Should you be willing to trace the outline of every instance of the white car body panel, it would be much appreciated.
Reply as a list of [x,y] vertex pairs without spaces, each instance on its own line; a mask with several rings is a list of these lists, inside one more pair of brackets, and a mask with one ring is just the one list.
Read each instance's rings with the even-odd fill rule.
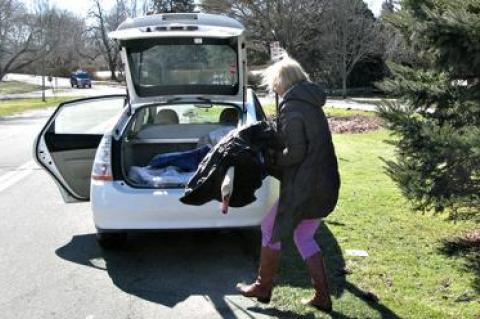
[[[240,36],[245,30],[244,26],[237,21],[226,16],[201,13],[171,13],[163,14],[149,15],[132,19],[128,19],[120,25],[118,29],[108,34],[110,38],[118,40],[125,40],[166,37],[201,37],[224,38]],[[187,29],[192,26],[194,29]]]
[[262,186],[256,193],[257,200],[250,205],[240,208],[230,208],[227,215],[223,215],[220,210],[220,203],[212,202],[199,206],[192,206],[181,203],[179,199],[184,193],[184,189],[144,189],[132,188],[124,182],[117,181],[113,182],[92,181],[91,188],[91,206],[96,227],[101,230],[111,230],[194,229],[251,227],[259,225],[277,198],[278,194],[278,181],[271,177],[267,177]]
[[[246,93],[247,79],[247,54],[244,34],[245,30],[244,26],[234,19],[224,16],[201,13],[181,14],[161,14],[142,17],[128,20],[121,24],[119,29],[108,34],[110,38],[123,42],[128,42],[132,40],[149,39],[189,38],[194,39],[215,38],[222,39],[234,37],[238,38],[238,58],[237,62],[239,71],[239,89],[237,95],[216,95],[212,94],[199,96],[195,95],[166,95],[143,97],[138,95],[134,86],[129,63],[125,47],[122,47],[121,54],[122,61],[124,61],[127,86],[130,96],[130,100],[132,107],[146,103],[164,103],[171,99],[179,98],[188,99],[193,99],[197,97],[209,99],[213,101],[236,102],[242,102]],[[197,28],[194,30],[172,31],[172,28],[179,27],[189,27],[189,26]],[[156,31],[159,26],[167,29],[164,31]]]
[[131,29],[111,32],[108,34],[110,38],[121,40],[144,39],[156,38],[163,37],[177,37],[200,38],[226,38],[239,36],[243,33],[243,29],[233,28],[229,28],[225,27],[221,28],[217,27],[204,26],[200,27],[198,31],[173,31],[151,32],[146,32],[140,29]]

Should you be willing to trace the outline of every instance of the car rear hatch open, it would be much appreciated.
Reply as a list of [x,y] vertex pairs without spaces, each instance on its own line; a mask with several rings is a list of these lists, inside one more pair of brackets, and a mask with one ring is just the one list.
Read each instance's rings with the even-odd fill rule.
[[234,19],[217,15],[190,13],[192,14],[162,14],[127,20],[114,32],[110,33],[110,37],[118,40],[122,48],[122,57],[125,67],[130,98],[133,108],[148,103],[165,103],[169,101],[188,100],[205,100],[221,102],[243,102],[246,83],[246,55],[244,35],[244,27]]

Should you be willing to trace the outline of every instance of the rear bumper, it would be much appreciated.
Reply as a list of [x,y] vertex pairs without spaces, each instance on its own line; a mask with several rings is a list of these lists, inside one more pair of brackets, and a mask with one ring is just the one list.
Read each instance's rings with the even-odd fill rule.
[[89,81],[71,81],[71,84],[74,85],[83,86],[87,86],[91,85],[91,82]]
[[258,226],[278,196],[278,182],[269,176],[264,182],[262,188],[256,191],[257,201],[243,208],[230,208],[227,215],[221,215],[219,202],[213,202],[200,206],[190,206],[182,203],[178,200],[183,194],[183,189],[154,190],[150,189],[135,189],[122,182],[112,182],[92,181],[91,188],[91,202],[94,220],[96,227],[102,230],[135,230],[190,229],[231,228]]

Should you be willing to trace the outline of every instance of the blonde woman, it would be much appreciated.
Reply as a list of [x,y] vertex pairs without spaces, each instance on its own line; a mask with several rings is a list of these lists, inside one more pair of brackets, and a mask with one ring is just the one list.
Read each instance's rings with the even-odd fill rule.
[[262,223],[262,245],[259,270],[257,280],[250,285],[240,284],[236,286],[242,295],[256,298],[261,302],[270,302],[274,278],[277,271],[282,241],[292,237],[306,265],[314,286],[315,292],[313,298],[301,301],[328,313],[333,309],[328,289],[326,271],[323,255],[314,238],[315,233],[319,226],[320,220],[334,210],[337,202],[340,183],[335,152],[327,120],[322,109],[327,97],[324,90],[310,81],[308,76],[297,61],[285,56],[282,60],[269,67],[264,74],[264,82],[270,90],[276,92],[282,99],[279,110],[279,139],[282,145],[276,157],[276,165],[281,168],[281,184],[280,197]]

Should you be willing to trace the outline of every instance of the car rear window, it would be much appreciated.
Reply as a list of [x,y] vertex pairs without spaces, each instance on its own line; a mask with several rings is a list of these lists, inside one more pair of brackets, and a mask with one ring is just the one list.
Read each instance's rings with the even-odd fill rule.
[[209,126],[213,125],[235,127],[237,126],[240,120],[240,112],[236,107],[229,105],[213,105],[191,104],[176,104],[174,105],[167,105],[146,107],[136,112],[131,128],[132,131],[137,132],[145,128],[153,125],[158,126],[169,126],[176,125],[187,128],[190,125],[204,125]]
[[75,76],[78,78],[84,79],[88,79],[89,78],[89,74],[87,73],[77,73]]
[[238,58],[238,44],[236,38],[228,39],[182,38],[180,39],[156,39],[128,41],[127,52],[134,85],[139,96],[147,96],[181,94],[205,94],[236,95],[239,89]]

